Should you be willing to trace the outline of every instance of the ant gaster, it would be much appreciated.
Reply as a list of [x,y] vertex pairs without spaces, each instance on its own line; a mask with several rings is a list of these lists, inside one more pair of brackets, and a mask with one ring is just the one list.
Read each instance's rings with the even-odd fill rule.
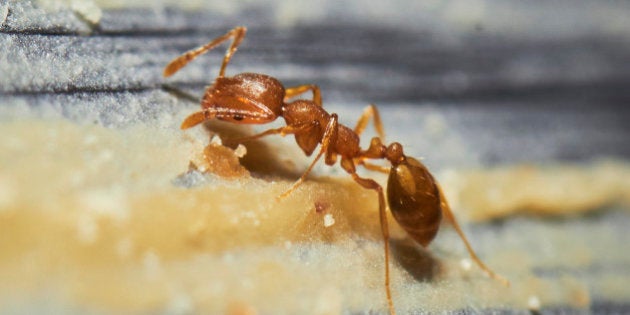
[[[192,114],[183,121],[181,129],[188,129],[212,118],[239,124],[262,124],[271,122],[280,117],[285,118],[286,126],[266,131],[237,141],[246,141],[274,134],[286,135],[293,134],[299,147],[309,156],[320,146],[318,154],[300,178],[285,192],[279,198],[287,196],[303,182],[317,161],[323,156],[327,165],[334,165],[339,157],[341,166],[362,187],[376,191],[378,196],[380,224],[385,247],[385,287],[388,305],[391,314],[395,314],[389,283],[389,234],[385,198],[382,186],[372,179],[361,177],[356,173],[356,166],[361,165],[367,169],[389,173],[387,188],[388,206],[396,220],[416,242],[426,247],[437,234],[442,216],[451,224],[464,243],[472,259],[490,276],[507,284],[506,280],[489,269],[476,255],[456,220],[438,184],[425,166],[417,160],[404,154],[402,144],[395,142],[386,146],[381,142],[384,137],[383,127],[377,108],[373,105],[368,106],[353,130],[339,123],[337,114],[327,112],[323,107],[319,88],[315,85],[303,85],[286,88],[277,79],[267,75],[254,73],[241,73],[231,77],[224,76],[226,67],[246,33],[246,27],[236,27],[205,45],[189,51],[176,58],[165,67],[164,77],[171,76],[195,58],[229,39],[233,39],[224,57],[219,74],[212,85],[206,89],[201,104],[202,110]],[[359,146],[360,136],[368,123],[371,117],[379,137],[372,138],[369,146],[365,151]],[[386,159],[392,164],[390,168],[370,164],[365,160]],[[299,99],[291,102],[287,101],[309,91],[313,94],[312,100]]]

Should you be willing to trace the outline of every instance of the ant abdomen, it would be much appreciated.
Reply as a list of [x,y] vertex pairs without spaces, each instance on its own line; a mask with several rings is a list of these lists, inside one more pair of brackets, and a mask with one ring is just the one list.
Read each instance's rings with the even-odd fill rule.
[[393,215],[396,220],[416,242],[425,247],[431,242],[436,235],[440,226],[442,216],[440,195],[439,190],[434,179],[425,166],[415,159],[406,156],[404,161],[398,164],[392,166],[388,181],[387,190],[388,204]]

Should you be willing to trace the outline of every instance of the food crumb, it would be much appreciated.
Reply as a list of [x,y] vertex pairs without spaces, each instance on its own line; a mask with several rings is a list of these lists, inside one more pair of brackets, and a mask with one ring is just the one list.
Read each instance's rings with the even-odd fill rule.
[[324,225],[325,227],[329,227],[335,224],[335,220],[332,215],[333,214],[327,214],[325,215],[324,216]]
[[246,155],[247,151],[246,147],[243,145],[241,144],[240,143],[234,151],[234,153],[237,157],[242,158]]
[[541,305],[540,306],[540,301],[538,297],[534,295],[533,295],[528,298],[528,305],[529,309],[534,310],[539,310]]
[[212,145],[216,145],[219,146],[223,145],[222,140],[218,135],[213,135],[210,141],[211,146]]
[[465,258],[460,260],[460,265],[463,270],[468,271],[471,269],[472,265],[472,263],[470,259]]

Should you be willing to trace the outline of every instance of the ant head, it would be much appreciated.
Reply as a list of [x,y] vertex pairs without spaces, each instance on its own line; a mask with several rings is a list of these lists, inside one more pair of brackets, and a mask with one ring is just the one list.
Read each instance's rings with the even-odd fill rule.
[[395,142],[391,144],[386,148],[385,157],[392,165],[393,166],[395,166],[405,161],[406,157],[403,153],[403,149],[401,144],[397,142]]

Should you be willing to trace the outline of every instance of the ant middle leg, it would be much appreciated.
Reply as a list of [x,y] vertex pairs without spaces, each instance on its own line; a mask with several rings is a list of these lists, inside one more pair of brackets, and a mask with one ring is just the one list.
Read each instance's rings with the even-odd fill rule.
[[285,95],[284,100],[285,102],[294,97],[304,93],[308,91],[312,91],[313,97],[312,101],[318,106],[322,106],[322,101],[321,94],[320,90],[318,86],[313,84],[309,84],[305,85],[302,85],[291,87],[285,89]]
[[214,48],[223,42],[233,37],[233,41],[226,52],[224,56],[223,62],[220,70],[219,77],[224,77],[225,69],[236,49],[246,34],[246,27],[240,26],[232,29],[222,36],[216,38],[207,44],[188,51],[171,61],[165,68],[163,74],[164,77],[168,77],[172,75],[189,63],[191,61],[200,55]]

